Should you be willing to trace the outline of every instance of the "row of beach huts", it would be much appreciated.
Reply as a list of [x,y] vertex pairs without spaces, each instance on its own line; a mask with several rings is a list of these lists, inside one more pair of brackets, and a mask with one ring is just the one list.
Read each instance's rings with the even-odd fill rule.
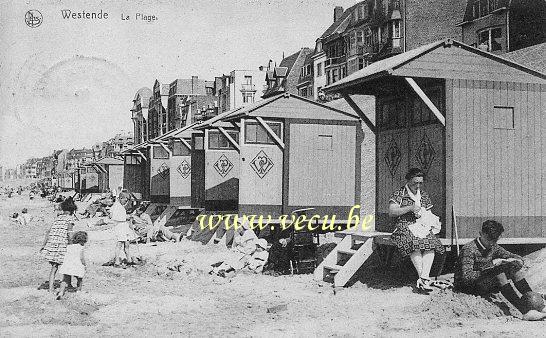
[[[353,205],[362,205],[363,187],[371,178],[361,174],[370,166],[375,167],[375,202],[375,231],[357,238],[364,240],[389,233],[393,230],[387,214],[388,200],[392,192],[405,184],[404,176],[409,167],[419,167],[427,173],[426,188],[434,204],[433,210],[442,220],[442,237],[446,245],[461,244],[477,235],[481,223],[486,219],[499,219],[506,227],[505,243],[546,243],[546,115],[546,77],[545,73],[449,39],[429,44],[372,64],[326,87],[325,92],[340,95],[345,105],[319,103],[287,93],[278,94],[250,105],[222,113],[207,121],[187,125],[124,151],[124,159],[104,159],[83,167],[71,177],[58,178],[60,186],[71,186],[84,191],[114,189],[122,180],[123,188],[150,202],[183,209],[222,213],[280,215],[312,207],[312,215],[336,215],[337,220],[345,221]],[[368,161],[362,151],[364,137],[375,139],[375,155]],[[364,95],[374,98],[370,101],[358,99]]]

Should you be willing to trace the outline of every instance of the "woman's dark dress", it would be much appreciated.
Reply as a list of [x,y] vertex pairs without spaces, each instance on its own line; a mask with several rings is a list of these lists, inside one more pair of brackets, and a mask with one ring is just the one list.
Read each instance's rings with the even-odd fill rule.
[[[395,218],[395,222],[396,228],[391,237],[403,257],[410,255],[414,250],[426,250],[424,251],[434,250],[439,254],[443,254],[445,250],[439,239],[431,232],[427,236],[426,238],[420,238],[413,235],[407,226],[416,222],[416,218],[414,212],[409,212]],[[405,186],[392,193],[389,203],[395,203],[403,207],[411,205],[415,203],[408,193]],[[421,206],[425,208],[432,206],[432,204],[429,196],[425,191],[421,190]]]

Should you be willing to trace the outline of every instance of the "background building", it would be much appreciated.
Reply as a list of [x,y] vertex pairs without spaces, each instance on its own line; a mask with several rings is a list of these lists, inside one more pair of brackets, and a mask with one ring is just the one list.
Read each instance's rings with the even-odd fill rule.
[[546,42],[546,1],[539,0],[468,0],[463,21],[459,24],[462,28],[462,41],[466,44],[494,53],[502,53],[514,51],[519,49]]

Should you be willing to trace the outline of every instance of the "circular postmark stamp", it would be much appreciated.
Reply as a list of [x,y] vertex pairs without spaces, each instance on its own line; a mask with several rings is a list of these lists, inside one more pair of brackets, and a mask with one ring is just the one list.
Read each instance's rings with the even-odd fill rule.
[[25,21],[26,25],[32,28],[36,28],[40,26],[42,24],[43,20],[42,14],[37,10],[28,10],[25,14]]

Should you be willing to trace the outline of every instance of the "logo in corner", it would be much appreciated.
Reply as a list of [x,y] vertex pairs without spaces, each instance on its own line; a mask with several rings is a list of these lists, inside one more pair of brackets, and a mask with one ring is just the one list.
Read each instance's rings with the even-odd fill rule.
[[28,10],[25,14],[25,21],[26,25],[32,28],[36,28],[40,26],[42,24],[43,20],[42,14],[37,10]]

